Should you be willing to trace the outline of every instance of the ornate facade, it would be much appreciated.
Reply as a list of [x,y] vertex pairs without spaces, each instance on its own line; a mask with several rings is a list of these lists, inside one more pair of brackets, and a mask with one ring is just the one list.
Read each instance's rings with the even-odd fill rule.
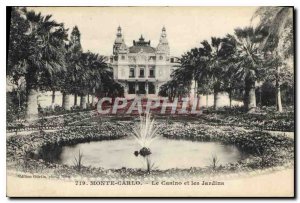
[[151,46],[151,41],[146,41],[142,35],[141,36],[138,41],[133,40],[133,45],[129,47],[125,43],[121,28],[120,25],[117,30],[116,38],[113,47],[113,54],[110,59],[110,62],[113,68],[114,74],[114,79],[124,86],[125,92],[125,97],[130,98],[138,96],[156,97],[158,94],[160,86],[167,81],[170,80],[170,76],[176,65],[174,62],[174,58],[170,57],[170,50],[165,27],[163,27],[159,42],[156,48]]

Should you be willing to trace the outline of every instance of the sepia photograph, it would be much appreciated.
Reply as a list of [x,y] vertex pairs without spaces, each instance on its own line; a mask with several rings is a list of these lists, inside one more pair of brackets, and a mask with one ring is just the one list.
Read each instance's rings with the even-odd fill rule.
[[295,179],[295,65],[294,6],[212,7],[180,7],[174,6],[142,7],[40,7],[6,6],[7,37],[6,86],[6,196],[11,197],[227,197],[242,197],[295,198]]

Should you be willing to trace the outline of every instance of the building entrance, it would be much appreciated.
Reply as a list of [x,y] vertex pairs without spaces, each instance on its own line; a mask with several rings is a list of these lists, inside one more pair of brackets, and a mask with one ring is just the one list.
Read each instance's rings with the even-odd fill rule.
[[145,82],[139,82],[138,85],[138,94],[146,94],[146,86]]

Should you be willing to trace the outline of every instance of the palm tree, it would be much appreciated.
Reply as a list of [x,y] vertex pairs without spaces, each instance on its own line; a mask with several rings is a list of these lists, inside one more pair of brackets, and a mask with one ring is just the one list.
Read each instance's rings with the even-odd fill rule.
[[21,15],[22,12],[20,8],[16,7],[12,7],[11,16],[10,26],[8,54],[7,66],[6,73],[7,77],[9,77],[14,84],[18,86],[19,81],[23,76],[24,78],[24,70],[25,72],[24,65],[24,61],[23,59],[27,57],[27,45],[29,41],[27,34],[26,36],[25,34],[29,28],[29,24],[27,20],[23,17]]
[[224,77],[224,90],[228,93],[229,97],[229,106],[231,109],[232,105],[232,101],[233,93],[237,90],[239,90],[242,86],[243,88],[242,82],[238,77],[237,79],[236,72],[236,64],[233,62],[227,62],[229,63],[224,66],[225,69],[223,77]]
[[218,38],[212,36],[210,45],[206,40],[201,43],[204,48],[200,48],[200,54],[199,63],[198,75],[197,75],[199,82],[207,81],[207,85],[204,85],[206,93],[207,95],[210,91],[209,88],[213,88],[214,98],[214,109],[218,108],[219,104],[219,93],[225,90],[224,83],[225,83],[224,76],[227,73],[225,68],[229,60],[235,52],[235,40],[231,35],[227,35],[227,36],[223,38]]
[[188,52],[183,55],[178,60],[180,64],[180,67],[173,72],[172,77],[172,82],[169,83],[169,90],[170,98],[173,100],[175,96],[177,96],[181,97],[186,94],[185,90],[189,90],[190,94],[190,96],[195,97],[190,99],[198,98],[197,99],[197,108],[199,103],[198,84],[199,80],[197,79],[199,68],[201,68],[200,62],[201,54],[200,49],[196,48],[193,48]]
[[83,68],[81,64],[82,50],[80,39],[80,34],[79,30],[77,26],[75,26],[72,30],[69,43],[65,45],[67,51],[65,55],[66,64],[67,72],[64,73],[66,74],[61,74],[60,77],[60,81],[62,81],[60,88],[61,91],[63,96],[62,102],[62,106],[65,110],[69,110],[71,109],[70,100],[70,94],[74,94],[74,105],[76,105],[77,99],[77,94],[79,90],[80,86],[78,81],[80,81],[79,75],[83,70]]
[[94,105],[94,99],[96,92],[97,89],[103,89],[103,82],[105,77],[108,80],[113,80],[112,75],[112,70],[105,61],[105,57],[97,54],[95,54],[88,52],[89,56],[89,63],[88,68],[89,74],[88,79],[89,77],[89,85],[88,83],[89,89],[89,93],[93,94],[92,95],[92,105]]
[[191,82],[190,81],[194,80],[196,72],[196,65],[195,60],[197,53],[197,48],[195,48],[188,52],[181,56],[181,57],[179,60],[180,66],[178,69],[174,70],[172,77],[176,80],[179,81],[184,82],[185,85],[190,85]]
[[171,80],[160,86],[159,95],[164,97],[168,97],[169,101],[173,101],[175,98],[176,97],[182,98],[184,96],[188,95],[188,94],[190,90],[190,85],[184,85],[182,81],[171,79],[173,80]]
[[266,35],[265,30],[259,29],[255,29],[252,27],[247,27],[242,29],[240,28],[235,29],[235,34],[236,40],[237,50],[235,58],[236,62],[236,76],[241,80],[245,81],[244,105],[247,110],[251,110],[256,108],[256,102],[255,87],[256,81],[262,79],[266,69],[263,68],[263,61],[264,57],[263,53],[260,48],[259,48]]
[[236,68],[236,64],[237,62],[234,56],[235,56],[236,52],[236,41],[234,37],[234,36],[228,34],[227,36],[221,39],[222,47],[219,51],[219,58],[218,56],[219,65],[223,68],[219,69],[220,73],[221,73],[219,79],[221,82],[222,86],[222,90],[226,91],[228,93],[229,97],[229,102],[230,108],[232,105],[232,94],[238,87],[239,89],[240,81],[236,76],[235,74]]
[[293,56],[294,51],[293,38],[293,8],[289,7],[259,7],[252,18],[253,21],[257,17],[259,17],[259,23],[257,27],[260,29],[266,29],[268,33],[261,44],[261,48],[265,50],[271,51],[275,51],[284,59],[288,57]]
[[18,61],[13,68],[18,70],[19,74],[25,77],[27,93],[27,105],[26,118],[29,120],[36,118],[38,114],[38,106],[37,95],[39,90],[47,87],[49,83],[45,81],[45,77],[51,77],[56,73],[65,71],[65,66],[64,55],[65,51],[64,46],[64,42],[67,38],[67,33],[63,25],[51,19],[52,15],[43,16],[39,13],[35,13],[34,11],[27,11],[27,9],[18,9],[19,15],[23,17],[28,24],[28,28],[26,32],[20,33],[18,37],[22,38],[21,42],[22,42],[23,52],[17,60]]
[[[80,63],[79,58],[80,58],[82,53],[81,38],[81,34],[78,27],[76,26],[74,26],[71,33],[70,38],[70,44],[71,46],[73,59],[72,64],[73,67],[72,67],[74,71],[72,73],[73,83],[74,81],[75,85],[80,78],[76,75],[80,73],[80,65],[77,65]],[[77,102],[78,92],[80,88],[76,85],[74,86],[73,86],[74,100],[74,106],[77,106]]]
[[[111,98],[118,97],[123,97],[124,95],[124,87],[118,83],[113,80],[113,72],[111,68],[108,68],[112,71],[108,72],[107,71],[107,76],[106,78],[103,74],[102,79],[102,84],[98,90],[98,96],[101,97],[105,96],[108,97],[113,97]],[[97,91],[96,89],[96,93],[97,95]]]
[[81,69],[77,76],[78,76],[79,80],[78,82],[79,86],[80,87],[78,92],[80,95],[80,105],[81,109],[86,109],[87,104],[86,99],[86,95],[90,94],[90,92],[94,98],[97,89],[103,90],[104,85],[113,85],[113,77],[112,70],[105,61],[105,57],[89,52],[85,52],[87,53],[82,53],[80,60],[80,65]]
[[275,81],[276,91],[276,103],[277,109],[280,113],[282,111],[281,92],[281,84],[285,81],[293,80],[290,73],[293,72],[293,65],[289,65],[289,61],[293,61],[294,48],[293,41],[293,8],[287,7],[261,7],[256,10],[253,19],[260,17],[259,21],[258,28],[267,29],[268,34],[264,40],[260,47],[264,51],[272,52],[268,55],[273,57],[271,58],[269,57],[268,60],[273,60],[271,70],[275,74],[269,74],[269,76],[275,76],[271,80]]
[[66,84],[63,88],[63,95],[66,100],[63,99],[63,102],[65,109],[69,110],[71,105],[70,104],[69,98],[71,93],[74,94],[74,106],[78,105],[77,104],[77,96],[80,89],[80,82],[81,78],[79,76],[83,70],[83,68],[81,62],[82,56],[81,35],[79,30],[77,26],[74,26],[72,30],[70,37],[70,40],[68,45],[66,45],[68,51],[66,55],[66,59],[68,66],[67,65],[68,72],[67,77],[64,78]]
[[62,74],[59,75],[59,79],[57,80],[61,81],[60,86],[60,88],[59,88],[62,94],[62,107],[63,109],[68,111],[71,109],[70,100],[70,95],[72,92],[74,88],[74,69],[78,69],[78,64],[77,66],[78,61],[75,52],[71,43],[67,44],[65,44],[66,50],[65,58],[66,62],[66,67],[67,71]]
[[191,93],[199,99],[199,94],[204,94],[208,95],[213,88],[214,96],[214,108],[218,108],[219,98],[218,93],[224,90],[224,75],[226,71],[225,67],[227,63],[229,63],[228,59],[232,57],[236,50],[235,40],[233,36],[229,35],[223,38],[219,38],[211,37],[211,44],[205,40],[201,42],[201,48],[194,48],[190,51],[186,53],[179,59],[180,67],[174,71],[172,76],[172,80],[161,87],[160,95],[165,95],[169,91],[169,96],[173,97],[176,93],[179,88],[179,84],[192,91]]
[[222,90],[222,81],[221,81],[223,73],[223,67],[220,65],[221,61],[221,52],[223,45],[222,39],[220,38],[212,37],[211,40],[211,44],[209,44],[206,40],[202,42],[203,48],[209,57],[209,61],[207,62],[205,68],[206,66],[205,76],[207,79],[208,77],[211,82],[212,86],[214,95],[214,106],[213,104],[214,109],[217,109],[219,105],[219,95],[218,95]]
[[89,90],[89,77],[90,73],[89,71],[92,60],[91,61],[91,56],[88,51],[87,53],[81,53],[80,56],[78,64],[77,68],[75,68],[75,73],[77,73],[73,75],[77,78],[73,78],[75,79],[75,93],[79,95],[80,97],[80,108],[82,109],[86,109],[87,107],[86,100],[86,96]]
[[[206,94],[206,106],[208,109],[208,94],[212,93],[211,92],[212,87],[211,76],[212,78],[211,64],[211,48],[208,43],[207,41],[205,41],[201,42],[202,47],[198,48],[197,63],[197,67],[195,75],[196,85],[197,83],[197,90],[196,88],[197,94],[197,98],[199,94]],[[199,106],[199,99],[198,102],[197,106]]]

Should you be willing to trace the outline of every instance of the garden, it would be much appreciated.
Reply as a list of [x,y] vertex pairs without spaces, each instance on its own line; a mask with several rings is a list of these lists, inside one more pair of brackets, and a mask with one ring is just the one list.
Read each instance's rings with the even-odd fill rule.
[[[89,116],[85,115],[86,121],[76,114],[65,118],[73,124],[77,119],[79,126],[70,125],[52,132],[47,132],[40,130],[27,135],[18,134],[9,136],[7,140],[7,161],[8,169],[23,173],[51,174],[61,177],[73,178],[78,177],[133,178],[156,178],[177,176],[182,177],[187,177],[243,173],[248,174],[265,171],[283,169],[283,167],[294,167],[294,139],[283,134],[275,135],[267,131],[239,127],[217,124],[211,125],[200,117],[187,119],[178,117],[166,119],[154,115],[152,121],[150,117],[132,118],[121,118],[101,117],[90,113]],[[191,151],[198,156],[182,167],[172,165],[168,168],[169,161],[181,156],[178,147],[188,145],[187,151]],[[200,144],[216,143],[223,147],[229,146],[223,150],[208,154],[203,158],[203,152],[196,152],[191,149],[192,144],[196,144],[195,149],[206,148]],[[87,143],[87,148],[91,148],[95,143],[97,148],[106,141],[107,145],[102,147],[103,151],[94,157],[102,164],[95,165],[95,160],[89,161],[89,154],[84,149],[84,145],[76,148],[78,145]],[[128,151],[124,150],[114,156],[118,148],[114,149],[117,144],[124,148],[135,142],[136,139],[140,145],[136,145]],[[72,150],[69,155],[69,163],[61,161],[63,152],[68,150],[68,145]],[[226,153],[230,154],[234,149],[239,153],[238,158],[226,160]],[[172,152],[163,150],[172,140],[176,140],[176,145]],[[112,168],[102,167],[106,164],[100,161],[108,161],[116,159]],[[162,156],[166,152],[164,161],[159,159],[155,160],[155,156]],[[205,157],[205,164],[200,166],[194,165],[198,160],[202,163]],[[125,161],[117,158],[127,152]],[[134,162],[134,167],[125,167],[130,161]],[[86,122],[91,125],[80,125],[80,122]],[[165,168],[160,168],[163,164]]]

